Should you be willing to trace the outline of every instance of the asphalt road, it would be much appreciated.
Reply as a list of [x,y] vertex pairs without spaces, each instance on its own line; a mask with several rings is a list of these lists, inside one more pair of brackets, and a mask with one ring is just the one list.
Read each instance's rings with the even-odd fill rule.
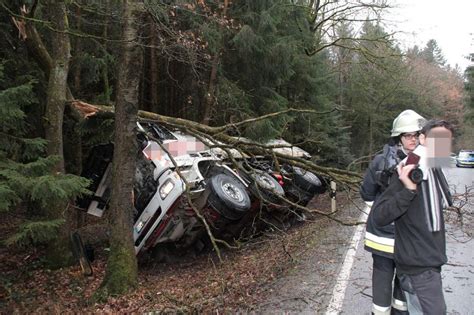
[[[474,213],[474,197],[467,200],[458,199],[457,204],[468,202],[461,209],[462,217],[452,211],[445,214],[446,219],[447,249],[448,263],[442,269],[443,286],[447,305],[448,314],[474,314],[474,243],[473,239]],[[357,244],[353,257],[348,260],[353,262],[349,267],[350,273],[339,275],[338,284],[342,285],[344,298],[338,303],[332,303],[327,310],[327,314],[370,314],[372,289],[371,283],[372,261],[370,254],[363,249],[363,238]],[[468,186],[474,187],[474,168],[452,168],[444,169],[453,193],[464,193]],[[341,288],[337,291],[341,295]]]
[[[350,226],[331,224],[316,224],[317,228],[314,232],[314,243],[308,244],[307,257],[301,261],[283,277],[267,288],[268,296],[253,311],[258,314],[371,314],[371,287],[372,258],[363,248],[364,225]],[[449,314],[474,314],[474,252],[472,236],[474,229],[474,198],[471,198],[468,204],[462,208],[463,218],[461,222],[458,213],[446,212],[447,232],[447,252],[449,261],[442,272],[445,295]],[[466,186],[474,186],[474,169],[453,169],[446,170],[450,185],[457,193],[464,192]],[[358,221],[364,221],[367,212],[354,200],[355,204],[343,208],[339,214],[341,220],[360,217]]]

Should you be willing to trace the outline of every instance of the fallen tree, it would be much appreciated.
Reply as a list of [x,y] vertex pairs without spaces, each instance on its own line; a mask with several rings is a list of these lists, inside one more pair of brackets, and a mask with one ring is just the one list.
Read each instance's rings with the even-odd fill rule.
[[[319,174],[323,176],[327,182],[334,181],[340,184],[343,189],[350,190],[359,184],[361,178],[360,174],[344,170],[316,165],[313,161],[279,152],[275,149],[282,148],[282,144],[262,144],[248,139],[230,136],[229,132],[235,133],[240,128],[259,120],[270,119],[279,115],[291,113],[322,114],[329,114],[311,110],[289,109],[284,111],[273,113],[232,124],[216,127],[212,127],[188,120],[166,116],[144,111],[138,113],[138,120],[153,121],[165,126],[180,130],[195,137],[210,149],[217,148],[225,152],[226,160],[234,169],[248,173],[256,174],[258,170],[253,168],[245,159],[235,160],[235,151],[239,157],[248,157],[265,156],[272,160],[277,171],[280,172],[280,164],[288,165]],[[341,224],[348,225],[358,224],[360,222],[345,222],[334,217],[334,215],[339,209],[335,208],[330,211],[317,209],[310,209],[306,206],[278,195],[278,200],[272,202],[283,206],[285,210],[282,217],[299,216],[304,212],[324,215]],[[170,158],[175,167],[176,171],[185,184],[187,198],[189,203],[196,215],[202,222],[213,247],[220,259],[220,252],[217,244],[222,243],[227,246],[232,247],[228,243],[215,237],[210,226],[205,217],[191,200],[188,184],[185,177],[181,175],[179,168],[173,157],[161,143],[160,139],[155,139],[149,134],[150,139],[160,145]],[[87,119],[100,116],[104,119],[113,118],[115,114],[112,106],[93,105],[78,101],[73,101],[69,103],[82,118]],[[258,199],[264,204],[268,204],[268,200],[259,194]],[[270,215],[278,217],[278,212]],[[244,228],[245,224],[241,223],[240,228]],[[257,182],[257,186],[262,185]]]
[[[266,145],[252,141],[243,141],[238,138],[229,135],[228,131],[237,129],[248,124],[261,120],[268,119],[281,115],[291,113],[305,113],[317,115],[327,114],[331,112],[318,112],[313,110],[295,109],[291,108],[286,110],[269,114],[235,123],[222,126],[214,127],[202,124],[189,120],[161,115],[155,113],[139,110],[138,117],[142,119],[152,120],[165,125],[183,130],[202,139],[208,139],[212,143],[210,147],[233,148],[254,155],[263,155],[274,156],[277,160],[289,163],[300,168],[322,174],[349,189],[357,188],[362,180],[361,174],[356,172],[329,167],[320,166],[311,161],[296,157],[290,157],[287,155],[272,151],[276,146]],[[114,109],[112,106],[94,105],[75,100],[70,102],[70,105],[84,118],[90,117],[99,112],[114,114]]]

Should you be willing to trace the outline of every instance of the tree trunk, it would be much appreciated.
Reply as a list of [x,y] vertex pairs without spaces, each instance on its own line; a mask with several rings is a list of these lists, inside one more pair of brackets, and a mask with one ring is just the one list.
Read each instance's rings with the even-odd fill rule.
[[372,115],[369,115],[369,132],[368,141],[369,139],[368,148],[368,156],[369,154],[371,161],[373,157],[374,156],[372,156],[374,148],[374,124]]
[[140,48],[137,44],[137,20],[139,1],[124,1],[123,18],[123,45],[117,83],[117,97],[115,109],[115,145],[113,161],[113,177],[111,206],[109,210],[110,238],[110,244],[111,250],[108,260],[105,278],[101,286],[102,293],[109,295],[122,294],[137,286],[137,264],[133,242],[133,225],[132,220],[133,198],[133,182],[135,170],[136,145],[135,132],[135,125],[138,108],[138,99],[140,76],[138,69],[142,69],[141,65],[143,56]]
[[150,36],[151,40],[150,59],[150,91],[151,95],[150,100],[151,104],[150,108],[152,112],[158,113],[158,104],[159,100],[158,95],[159,66],[159,62],[157,62],[158,54],[156,53],[157,49],[158,41],[157,43],[156,25],[150,22]]
[[[208,90],[205,96],[204,109],[204,114],[203,118],[201,122],[204,124],[209,125],[209,124],[214,106],[215,95],[215,91],[217,83],[217,75],[218,67],[220,60],[221,49],[217,49],[214,56],[212,60],[211,70],[209,79]],[[224,0],[224,4],[223,11],[221,15],[222,18],[225,18],[227,11],[228,4],[228,0]],[[225,28],[221,22],[220,31],[223,32]]]
[[[52,66],[49,77],[47,95],[47,101],[45,117],[46,121],[46,139],[48,142],[47,150],[49,155],[56,155],[61,158],[57,165],[55,171],[64,173],[63,146],[62,135],[63,119],[66,99],[67,79],[69,69],[70,49],[70,44],[69,37],[66,33],[54,32],[52,43],[52,53],[53,57]],[[52,23],[61,31],[67,30],[68,26],[67,15],[64,1],[51,1],[49,10],[51,14]]]
[[[15,23],[23,23],[25,26],[24,34],[20,27],[19,30],[26,45],[27,49],[44,73],[46,79],[50,82],[49,79],[52,71],[56,64],[58,64],[58,60],[54,61],[44,44],[33,22],[29,20],[23,19],[17,20],[14,18]],[[21,14],[30,18],[34,18],[35,10],[37,6],[37,1],[35,1],[30,12],[23,8]],[[74,98],[68,86],[66,89],[66,96],[68,100],[73,100]],[[63,37],[67,37],[68,45],[68,57],[69,59],[70,49],[69,38],[67,34],[63,33]],[[68,27],[67,16],[65,12],[65,23]],[[53,47],[60,45],[59,43],[54,43],[53,39]],[[55,38],[61,34],[56,34],[52,37]],[[62,5],[65,6],[64,2]]]
[[[78,36],[77,36],[75,40],[74,55],[76,62],[74,66],[73,81],[74,79],[74,90],[76,95],[81,95],[77,92],[79,92],[81,88],[81,65],[80,58],[82,54],[82,38]],[[77,19],[76,27],[78,32],[81,32],[82,21],[81,20],[82,11],[80,6],[78,6],[76,10],[76,21]]]
[[203,118],[201,122],[206,125],[209,125],[214,105],[215,92],[217,77],[217,73],[219,61],[219,57],[220,51],[217,51],[213,58],[210,76],[209,81],[208,90],[205,96],[204,109],[204,114]]
[[46,79],[49,79],[50,72],[53,66],[53,61],[42,40],[33,23],[28,21],[25,24],[26,33],[25,42],[28,51],[43,71]]
[[[67,33],[68,27],[68,22],[65,1],[57,0],[52,0],[47,2],[53,27],[59,31],[52,33],[52,51],[51,68],[49,74],[46,109],[45,116],[45,137],[48,142],[47,149],[48,156],[54,155],[59,157],[59,161],[54,168],[55,173],[64,173],[63,136],[63,122],[67,91],[67,79],[69,70],[70,50],[70,41]],[[47,259],[50,267],[55,268],[72,263],[72,254],[69,248],[69,228],[72,221],[71,213],[67,211],[63,214],[66,204],[59,204],[48,209],[50,219],[64,218],[66,222],[62,227],[56,240],[49,245],[47,253]]]
[[[46,48],[37,30],[33,21],[38,1],[34,1],[29,11],[25,6],[21,8],[21,15],[30,19],[13,18],[26,45],[28,51],[43,71],[48,84],[46,109],[43,117],[43,126],[45,130],[45,136],[48,141],[47,151],[49,155],[58,155],[60,159],[53,172],[65,172],[63,142],[63,124],[65,103],[66,99],[70,101],[74,99],[72,94],[67,84],[70,58],[70,40],[66,32],[69,28],[65,2],[57,0],[44,1],[48,9],[53,28],[58,32],[52,32],[52,49],[51,54]],[[49,244],[46,256],[47,262],[50,268],[56,268],[71,264],[74,260],[69,246],[69,233],[75,220],[73,211],[64,211],[66,204],[59,204],[54,207],[47,209],[47,214],[50,219],[65,219],[65,223],[60,230],[57,239]],[[75,140],[75,150],[80,149],[80,137]],[[79,151],[75,159],[80,166],[82,158]],[[70,112],[72,120],[75,113]],[[77,133],[73,133],[78,137],[81,136]]]
[[[111,92],[110,87],[108,70],[108,66],[107,62],[104,62],[102,72],[102,76],[104,87],[104,97],[105,95],[104,101],[106,104],[110,104],[110,96]],[[107,47],[108,27],[109,19],[109,15],[107,14],[106,13],[104,27],[102,36],[103,36],[104,40],[104,44],[103,52],[104,50],[104,55],[108,55]],[[109,12],[110,4],[110,0],[106,0],[106,5],[105,12]]]

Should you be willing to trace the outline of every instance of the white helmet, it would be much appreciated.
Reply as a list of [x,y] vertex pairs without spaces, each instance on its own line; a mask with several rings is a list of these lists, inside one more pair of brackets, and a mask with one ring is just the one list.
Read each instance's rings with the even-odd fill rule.
[[426,119],[414,111],[412,110],[405,110],[398,115],[394,120],[391,132],[391,137],[396,137],[403,133],[420,131],[426,122]]

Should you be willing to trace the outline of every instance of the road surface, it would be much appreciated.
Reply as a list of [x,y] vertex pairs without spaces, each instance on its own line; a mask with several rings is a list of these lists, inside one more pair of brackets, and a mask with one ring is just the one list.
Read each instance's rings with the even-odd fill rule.
[[[316,242],[307,245],[313,249],[308,251],[307,257],[285,275],[267,288],[268,297],[253,309],[258,314],[371,314],[371,278],[372,258],[363,248],[363,237],[366,225],[348,226],[331,223],[323,226],[315,225],[319,227],[314,232]],[[470,198],[470,203],[462,208],[464,216],[462,225],[457,214],[452,212],[446,213],[447,231],[447,246],[448,264],[443,267],[442,276],[448,314],[474,314],[474,242],[471,238],[474,230],[474,198]],[[465,186],[474,186],[474,169],[461,169],[454,168],[446,170],[450,186],[457,192],[464,192]],[[345,208],[340,213],[341,217],[365,219],[366,215],[362,207],[357,208],[356,204]]]
[[[446,213],[446,219],[447,223],[446,230],[448,264],[444,266],[442,271],[443,285],[448,314],[474,314],[474,255],[473,226],[474,200],[472,197],[462,209],[462,213],[471,213],[463,217],[463,221],[459,221],[459,215],[452,213]],[[346,285],[343,301],[337,305],[331,305],[327,310],[327,314],[371,314],[371,282],[372,260],[371,255],[363,249],[363,239],[359,242],[352,258],[345,258],[353,261],[349,275],[339,274],[338,284],[342,283]],[[450,168],[445,170],[450,186],[457,193],[465,193],[465,187],[474,185],[474,169],[460,168]],[[342,294],[339,290],[336,294]]]

